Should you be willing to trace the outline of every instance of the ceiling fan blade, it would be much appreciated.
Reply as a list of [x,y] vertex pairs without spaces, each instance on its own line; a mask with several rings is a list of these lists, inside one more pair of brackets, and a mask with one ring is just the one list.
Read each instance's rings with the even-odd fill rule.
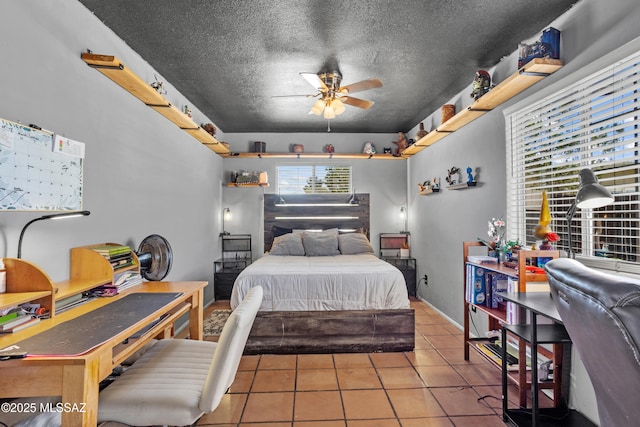
[[301,76],[315,88],[320,92],[327,91],[328,89],[324,82],[323,82],[317,74],[313,73],[300,73]]
[[345,89],[349,93],[354,93],[384,86],[381,80],[377,78],[370,78],[372,79],[365,80],[344,86],[339,89],[342,93]]
[[291,95],[272,95],[271,98],[281,98],[296,97],[300,97],[313,98],[318,96],[321,94],[304,94],[306,95],[301,94],[299,95],[293,94]]
[[339,99],[345,104],[347,104],[358,108],[367,109],[374,105],[374,102],[348,96],[344,96]]

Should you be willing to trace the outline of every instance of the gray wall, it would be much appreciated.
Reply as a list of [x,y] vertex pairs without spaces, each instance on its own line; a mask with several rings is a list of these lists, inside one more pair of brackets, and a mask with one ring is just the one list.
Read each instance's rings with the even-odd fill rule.
[[[417,293],[460,325],[463,321],[463,292],[462,241],[485,237],[489,218],[506,216],[505,109],[518,103],[525,104],[533,102],[553,90],[554,85],[564,86],[583,76],[593,61],[640,36],[640,10],[637,0],[584,0],[555,22],[550,24],[562,31],[562,57],[565,62],[565,67],[502,106],[483,116],[467,126],[419,153],[409,160],[410,229],[413,237],[413,255],[418,258],[418,277],[429,275],[428,286],[420,285]],[[452,166],[480,168],[478,188],[456,191],[443,190],[439,194],[428,196],[417,196],[417,183],[437,175],[444,181],[446,170]],[[593,390],[579,358],[579,354],[574,350],[574,364],[571,374],[571,406],[597,422],[597,411]],[[515,71],[517,57],[515,52],[491,71],[494,80],[500,81]],[[470,87],[451,99],[460,109],[469,104]],[[426,129],[439,124],[440,113],[436,112],[425,119]],[[482,334],[486,327],[482,319],[475,315],[475,323]],[[417,128],[407,133],[413,136]]]
[[[69,248],[77,246],[106,242],[130,244],[135,248],[145,236],[155,233],[165,236],[173,247],[174,264],[167,280],[212,280],[212,260],[219,255],[218,234],[220,230],[219,208],[221,199],[222,159],[94,69],[88,67],[79,57],[88,48],[94,52],[115,55],[145,80],[154,81],[154,70],[78,2],[74,0],[47,2],[32,0],[2,1],[0,17],[0,37],[3,41],[3,64],[0,68],[0,117],[24,123],[32,123],[86,143],[86,157],[84,161],[84,208],[92,212],[89,217],[59,221],[41,221],[30,226],[25,235],[22,251],[23,258],[39,265],[57,282],[69,278]],[[0,257],[15,257],[20,230],[29,220],[41,216],[42,212],[5,212],[0,212]],[[183,105],[186,101],[169,84],[167,96],[175,106]],[[195,110],[194,117],[198,122],[207,120]],[[212,290],[209,285],[206,298],[211,298]]]
[[[351,165],[353,185],[358,193],[371,193],[371,221],[370,234],[374,250],[378,251],[380,233],[401,231],[404,227],[404,222],[399,218],[400,206],[406,205],[406,176],[407,164],[406,160],[342,159],[281,159],[267,158],[261,159],[228,158],[224,159],[225,181],[228,181],[231,171],[252,170],[267,171],[271,185],[265,189],[228,187],[223,183],[223,205],[233,211],[233,220],[224,228],[231,233],[251,234],[253,238],[253,252],[254,258],[261,256],[263,249],[262,192],[276,193],[276,165],[307,163],[317,163],[337,165]],[[333,144],[337,153],[361,153],[366,141],[372,142],[380,153],[385,146],[395,148],[391,141],[397,140],[397,134],[335,134],[326,132],[314,134],[299,133],[291,134],[269,133],[265,134],[229,133],[225,134],[225,141],[230,143],[231,151],[253,151],[253,141],[266,141],[267,152],[289,152],[291,144],[303,144],[306,153],[321,153],[324,144]]]

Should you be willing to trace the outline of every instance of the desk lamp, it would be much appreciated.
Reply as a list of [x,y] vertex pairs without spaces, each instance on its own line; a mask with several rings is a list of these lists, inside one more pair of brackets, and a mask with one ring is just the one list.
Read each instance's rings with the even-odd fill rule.
[[567,212],[569,246],[568,251],[569,258],[575,258],[572,247],[572,240],[571,223],[577,208],[583,209],[588,208],[592,209],[602,207],[613,203],[614,198],[610,192],[603,186],[599,184],[594,172],[590,169],[582,169],[579,174],[580,185],[574,201]]
[[39,217],[32,220],[27,223],[23,228],[20,234],[18,245],[17,258],[20,259],[21,257],[21,249],[23,237],[26,230],[32,223],[42,220],[55,219],[71,218],[73,217],[86,216],[90,215],[90,211],[79,211],[67,212],[55,214],[50,214]]

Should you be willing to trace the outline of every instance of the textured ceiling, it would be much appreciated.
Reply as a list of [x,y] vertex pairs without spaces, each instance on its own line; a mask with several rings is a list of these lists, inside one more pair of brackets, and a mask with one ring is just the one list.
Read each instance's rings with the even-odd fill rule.
[[375,105],[366,111],[348,105],[345,113],[331,121],[332,132],[387,132],[408,131],[471,83],[477,69],[491,67],[517,49],[518,42],[536,36],[557,17],[570,8],[576,0],[234,0],[79,0],[185,96],[224,132],[320,132],[327,129],[327,121],[321,117],[307,114],[315,100],[306,97],[272,98],[278,95],[314,94],[314,89],[298,73],[338,70],[343,74],[343,85],[374,77],[383,80],[384,87],[357,93],[356,97],[373,101]]

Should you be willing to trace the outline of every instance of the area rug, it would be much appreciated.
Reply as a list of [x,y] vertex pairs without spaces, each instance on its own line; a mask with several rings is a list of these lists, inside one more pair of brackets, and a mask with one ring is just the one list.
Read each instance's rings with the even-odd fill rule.
[[220,336],[224,325],[230,315],[232,310],[228,309],[222,309],[218,310],[213,310],[209,316],[204,320],[203,325],[203,336]]

